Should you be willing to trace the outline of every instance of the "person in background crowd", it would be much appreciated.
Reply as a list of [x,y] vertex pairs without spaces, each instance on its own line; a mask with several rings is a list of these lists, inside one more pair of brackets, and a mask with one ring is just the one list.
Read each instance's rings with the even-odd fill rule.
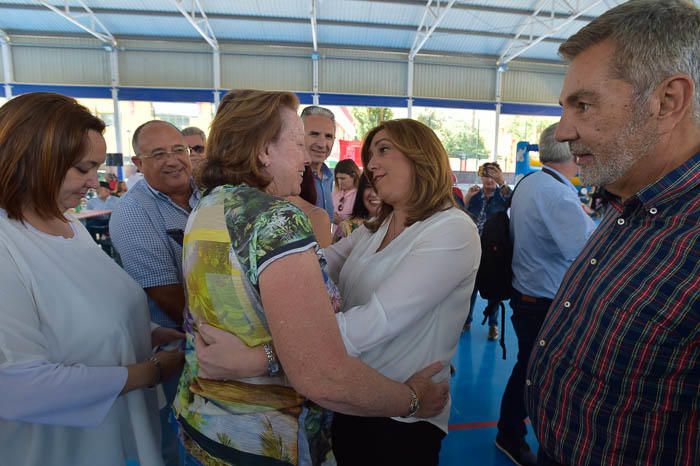
[[[118,206],[120,198],[111,195],[108,183],[101,181],[96,189],[96,196],[88,200],[87,204],[87,208],[91,210],[107,210],[112,211]],[[85,224],[87,229],[93,238],[97,238],[97,235],[106,234],[108,231],[108,225],[111,214],[106,214],[86,219]]]
[[305,146],[310,158],[309,166],[311,167],[315,182],[316,197],[316,205],[326,210],[331,221],[333,221],[334,209],[332,195],[334,180],[333,173],[325,163],[331,152],[335,139],[336,128],[334,113],[324,107],[314,106],[308,106],[302,111],[301,115],[305,131]]
[[[114,210],[119,203],[119,198],[111,195],[109,188],[109,184],[106,182],[100,182],[96,190],[96,196],[88,200],[87,204],[87,208],[91,210]],[[108,221],[108,215],[103,218]]]
[[370,184],[366,176],[361,175],[350,217],[340,223],[334,231],[333,242],[336,242],[343,238],[348,236],[356,229],[364,224],[368,220],[376,216],[381,206],[381,201],[376,192]]
[[145,293],[117,264],[100,250],[80,223],[65,216],[64,211],[76,206],[89,189],[98,187],[97,169],[105,162],[104,123],[71,98],[52,93],[30,93],[15,97],[0,108],[0,235],[0,419],[1,463],[14,466],[69,465],[73,466],[122,465],[131,462],[146,466],[162,466],[156,394],[153,386],[179,372],[183,362],[183,352],[151,352],[152,346],[172,340],[174,332],[160,328],[151,332]]
[[351,209],[354,204],[361,174],[360,170],[353,160],[349,159],[345,159],[338,162],[334,168],[335,180],[335,189],[332,194],[334,210],[333,222],[337,225],[342,221],[348,219],[351,215]]
[[193,172],[197,170],[206,156],[206,136],[203,130],[193,126],[191,127],[187,127],[182,130],[182,134],[190,150],[190,160]]
[[511,301],[513,327],[518,340],[518,351],[517,360],[507,384],[502,398],[496,446],[518,465],[534,465],[535,457],[525,440],[527,431],[525,423],[527,416],[524,403],[525,375],[529,356],[553,298],[567,269],[579,253],[594,229],[595,224],[582,208],[576,189],[569,179],[577,175],[578,169],[567,144],[557,142],[554,137],[557,124],[548,127],[542,132],[539,142],[539,158],[543,165],[542,171],[526,177],[520,182],[512,200],[510,215],[511,238],[513,238],[512,280],[513,294]]
[[[124,268],[143,288],[148,297],[152,320],[162,326],[179,329],[182,323],[185,304],[185,297],[182,276],[182,247],[184,231],[191,210],[199,200],[199,195],[191,176],[190,151],[180,131],[170,123],[154,119],[139,126],[133,135],[132,142],[135,155],[132,159],[144,176],[143,180],[128,191],[112,214],[109,227],[112,242],[120,257]],[[173,431],[167,423],[169,410],[166,406],[161,412],[161,422],[163,427],[164,455],[168,464],[175,464],[177,460],[177,444]],[[164,386],[168,403],[173,399],[177,386],[177,380]]]
[[310,167],[307,163],[305,166],[301,184],[300,193],[298,196],[289,196],[287,199],[301,209],[309,218],[315,236],[320,247],[324,248],[331,244],[331,225],[329,217],[325,210],[315,205],[316,199],[315,181]]
[[529,360],[525,391],[528,413],[540,445],[540,464],[641,465],[653,466],[700,465],[700,147],[700,9],[685,0],[636,0],[619,5],[593,20],[559,47],[560,54],[570,61],[560,97],[563,112],[555,137],[568,143],[578,162],[583,183],[604,187],[611,196],[604,218],[567,272],[546,317]]
[[116,196],[119,197],[123,196],[128,190],[127,183],[124,181],[119,181],[118,185],[117,190]]
[[464,195],[461,189],[457,185],[457,177],[453,172],[452,177],[452,183],[453,187],[452,188],[453,198],[457,206],[463,210],[465,209]]
[[[443,410],[448,396],[448,383],[431,384],[429,378],[443,366],[438,363],[414,374],[415,369],[450,356],[429,351],[388,378],[347,354],[342,335],[355,341],[355,332],[367,328],[360,322],[346,322],[339,328],[333,313],[339,306],[337,290],[325,272],[325,260],[319,250],[306,215],[283,198],[299,194],[301,177],[308,157],[304,147],[304,127],[296,111],[299,101],[293,93],[238,90],[226,94],[212,123],[208,156],[197,178],[206,193],[192,214],[185,234],[184,267],[189,305],[185,325],[187,333],[187,362],[174,407],[180,429],[185,458],[207,464],[333,464],[328,431],[330,416],[304,396],[343,413],[371,416],[406,416],[431,417]],[[221,336],[240,336],[260,357],[246,379],[237,374],[223,373],[215,365],[198,363],[196,357],[209,351],[218,359],[238,359],[228,350],[221,351],[215,340]]]
[[[470,187],[465,198],[466,210],[475,221],[480,235],[487,219],[496,213],[506,209],[506,200],[510,195],[511,191],[505,180],[499,165],[494,162],[487,162],[479,167],[478,174],[482,183],[481,188],[477,185]],[[499,338],[498,325],[498,316],[499,300],[489,300],[483,316],[488,316],[489,331],[487,338],[491,341],[495,341]],[[476,301],[477,291],[475,288],[470,299],[469,314],[464,329],[469,331],[473,318],[473,312]]]

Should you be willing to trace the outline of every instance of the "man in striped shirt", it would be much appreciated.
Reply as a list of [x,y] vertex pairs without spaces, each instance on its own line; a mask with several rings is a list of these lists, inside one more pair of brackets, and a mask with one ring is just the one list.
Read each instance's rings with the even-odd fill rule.
[[683,0],[639,0],[626,3],[606,12],[560,46],[560,53],[571,61],[561,93],[562,116],[556,137],[569,142],[586,184],[603,185],[613,198],[605,216],[566,275],[549,311],[530,358],[526,384],[526,406],[541,447],[538,465],[621,465],[698,466],[700,462],[700,90],[700,10]]

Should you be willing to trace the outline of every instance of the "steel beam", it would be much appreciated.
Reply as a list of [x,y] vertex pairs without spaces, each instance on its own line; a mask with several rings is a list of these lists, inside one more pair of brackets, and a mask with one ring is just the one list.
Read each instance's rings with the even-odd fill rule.
[[208,17],[201,4],[200,0],[171,0],[172,3],[191,25],[212,48],[212,61],[213,85],[214,89],[213,94],[215,108],[218,108],[220,100],[221,77],[220,50],[219,44],[209,21]]
[[60,9],[44,0],[36,0],[42,5],[70,22],[76,26],[112,47],[116,47],[117,41],[97,17],[91,9],[87,6],[83,0],[72,0],[79,4],[82,11],[74,13],[71,9],[68,0],[64,1],[64,8]]
[[[506,64],[528,50],[544,40],[551,37],[560,30],[604,1],[602,0],[539,0],[535,9],[531,15],[527,17],[513,39],[505,45],[496,65]],[[555,14],[555,10],[563,10],[568,12],[568,16],[564,18]],[[543,20],[540,16],[548,5],[550,8],[548,17]],[[535,33],[535,28],[544,29],[544,33]],[[582,2],[586,6],[580,6]]]
[[409,56],[410,60],[414,58],[432,34],[442,21],[449,10],[454,4],[456,0],[450,0],[446,2],[438,0],[428,0],[426,4],[422,19],[417,31]]

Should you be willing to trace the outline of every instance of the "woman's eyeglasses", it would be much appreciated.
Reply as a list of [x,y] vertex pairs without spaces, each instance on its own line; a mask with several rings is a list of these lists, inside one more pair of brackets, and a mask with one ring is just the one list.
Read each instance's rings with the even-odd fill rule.
[[343,207],[345,198],[345,196],[342,196],[339,201],[338,210],[340,212],[342,212],[343,211]]

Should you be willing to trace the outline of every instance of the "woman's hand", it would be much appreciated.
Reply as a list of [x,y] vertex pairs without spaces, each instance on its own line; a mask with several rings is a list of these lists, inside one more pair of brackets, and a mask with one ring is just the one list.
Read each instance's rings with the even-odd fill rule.
[[158,327],[153,330],[151,334],[151,338],[152,342],[151,347],[154,348],[165,346],[169,344],[178,340],[185,340],[185,334],[176,329],[164,327]]
[[445,367],[442,362],[436,362],[417,372],[408,379],[405,383],[413,389],[418,397],[420,406],[418,411],[414,417],[419,418],[428,418],[433,417],[441,413],[445,407],[449,396],[449,382],[446,380],[436,383],[432,382],[431,378]]
[[465,203],[480,191],[482,189],[477,185],[472,185],[467,191],[465,198]]
[[267,375],[267,357],[262,346],[250,348],[242,341],[234,335],[207,324],[200,324],[195,335],[195,348],[199,366],[199,376],[207,379],[224,380]]
[[154,354],[160,364],[161,378],[161,382],[165,382],[171,378],[177,376],[181,371],[184,364],[184,352],[180,350],[174,350],[170,351],[161,351]]
[[491,177],[500,186],[504,185],[505,183],[505,179],[503,173],[499,167],[492,165],[487,168],[487,176]]

